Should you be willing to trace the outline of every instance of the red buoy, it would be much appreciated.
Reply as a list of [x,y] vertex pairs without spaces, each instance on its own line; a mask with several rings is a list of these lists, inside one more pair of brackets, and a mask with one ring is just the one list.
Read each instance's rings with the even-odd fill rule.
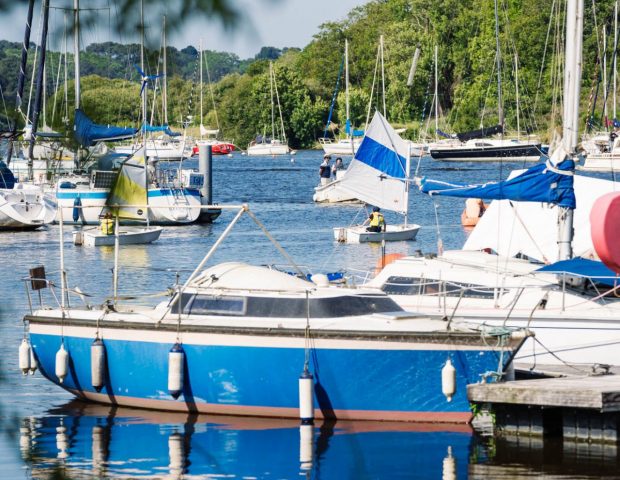
[[590,213],[591,235],[594,248],[601,261],[609,268],[615,272],[620,273],[620,192],[611,192],[600,197],[596,200]]

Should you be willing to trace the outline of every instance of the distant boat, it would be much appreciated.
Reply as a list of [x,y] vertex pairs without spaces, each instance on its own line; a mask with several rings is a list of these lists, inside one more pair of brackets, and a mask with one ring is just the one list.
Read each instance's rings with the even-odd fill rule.
[[0,160],[0,230],[16,230],[35,229],[47,224],[52,223],[56,214],[56,203],[46,196],[40,187],[16,182],[14,175],[4,162]]
[[372,205],[402,214],[406,222],[397,225],[387,224],[381,232],[368,231],[365,225],[333,228],[336,241],[350,243],[414,240],[421,226],[407,223],[409,192],[410,157],[407,144],[402,140],[383,116],[376,112],[357,153],[340,181],[340,188],[350,193],[353,197]]
[[[354,130],[351,124],[349,102],[349,75],[348,52],[348,40],[345,38],[345,45],[343,63],[341,66],[332,101],[324,134],[322,138],[319,138],[319,142],[326,154],[335,155],[354,156],[361,143],[364,131]],[[337,96],[340,77],[344,66],[345,90],[345,113],[346,117],[345,124],[345,138],[333,139],[327,136],[328,128],[330,124],[333,111]]]
[[74,244],[82,244],[86,246],[115,246],[116,238],[118,236],[119,245],[140,244],[145,244],[154,242],[159,238],[164,228],[155,226],[145,227],[133,227],[121,226],[118,233],[110,234],[105,234],[96,228],[84,230],[77,230],[73,231]]
[[[94,246],[115,245],[117,241],[119,245],[150,243],[158,239],[163,229],[159,227],[153,227],[149,225],[147,178],[147,168],[144,147],[132,156],[125,160],[117,174],[106,200],[106,216],[102,219],[103,227],[99,229],[79,230],[73,232],[74,244],[83,244],[87,246]],[[145,227],[122,227],[115,225],[119,218],[132,221],[147,223]],[[110,232],[106,231],[105,222],[110,222],[113,227]]]
[[[284,155],[290,153],[291,151],[286,140],[284,125],[277,87],[275,75],[272,62],[269,62],[269,68],[271,99],[271,137],[266,136],[265,134],[257,136],[255,140],[250,143],[247,150],[247,155],[255,156],[278,155]],[[279,111],[280,124],[276,127],[275,114],[275,107],[276,103]]]
[[529,140],[524,140],[512,138],[485,138],[486,136],[503,132],[503,127],[499,126],[463,133],[457,135],[459,143],[451,142],[443,144],[437,144],[430,147],[429,152],[433,159],[445,161],[516,161],[520,160],[531,161],[538,161],[543,154],[541,142],[537,139]]
[[[196,141],[196,145],[192,148],[192,155],[199,155],[199,146],[203,145],[212,146],[212,155],[227,155],[231,153],[235,150],[235,146],[233,142],[219,140],[217,137],[220,133],[219,117],[218,117],[208,63],[207,57],[203,55],[202,40],[200,46],[200,130],[200,139]],[[203,57],[206,67],[208,83],[217,128],[213,129],[206,128],[203,124]]]

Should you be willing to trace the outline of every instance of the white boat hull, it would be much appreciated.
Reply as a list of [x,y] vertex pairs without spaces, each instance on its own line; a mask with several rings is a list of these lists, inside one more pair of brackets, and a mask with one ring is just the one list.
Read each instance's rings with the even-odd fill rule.
[[409,225],[387,225],[385,232],[370,232],[366,230],[367,226],[339,227],[334,228],[334,237],[338,242],[345,243],[362,243],[388,241],[406,241],[415,240],[420,226],[416,224]]
[[[161,227],[123,227],[119,229],[118,235],[119,245],[140,244],[144,244],[151,243],[159,238],[163,230]],[[107,235],[96,229],[88,230],[77,230],[73,232],[74,244],[78,245],[82,244],[86,246],[111,246],[115,245],[117,235]]]
[[288,154],[290,150],[287,144],[260,144],[250,145],[247,150],[247,155],[252,156],[263,156],[284,155]]
[[335,180],[327,184],[315,187],[315,192],[313,196],[313,201],[319,203],[332,203],[355,202],[359,202],[359,200],[351,195],[348,191],[342,188],[339,180]]
[[334,155],[350,156],[354,155],[357,151],[361,143],[361,139],[357,139],[353,140],[349,139],[343,139],[336,142],[326,142],[328,141],[321,142],[325,154]]
[[34,229],[53,222],[56,214],[57,206],[53,200],[44,194],[38,187],[26,186],[21,185],[21,188],[7,189],[0,189],[0,230],[30,229]]
[[578,169],[586,171],[611,172],[620,170],[620,153],[601,153],[597,154],[588,154],[582,166],[577,166]]

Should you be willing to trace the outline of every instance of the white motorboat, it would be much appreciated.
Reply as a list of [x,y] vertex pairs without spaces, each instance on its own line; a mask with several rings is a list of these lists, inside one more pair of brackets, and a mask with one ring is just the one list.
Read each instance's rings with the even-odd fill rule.
[[376,112],[357,153],[342,177],[338,182],[343,192],[349,192],[350,196],[372,205],[399,213],[404,216],[404,224],[387,225],[384,232],[367,231],[365,225],[359,225],[334,228],[334,236],[337,241],[347,243],[414,240],[420,227],[416,224],[409,224],[407,220],[408,213],[410,161],[409,146],[405,143],[381,114]]
[[319,142],[324,150],[325,154],[347,156],[353,156],[357,152],[362,140],[361,138],[354,138],[348,137],[335,140],[330,139],[332,138],[320,138]]
[[114,246],[117,238],[119,245],[142,244],[152,243],[158,239],[163,231],[163,227],[157,227],[153,226],[147,227],[133,227],[121,226],[118,231],[113,234],[107,234],[96,228],[73,231],[73,240],[75,245],[96,246]]

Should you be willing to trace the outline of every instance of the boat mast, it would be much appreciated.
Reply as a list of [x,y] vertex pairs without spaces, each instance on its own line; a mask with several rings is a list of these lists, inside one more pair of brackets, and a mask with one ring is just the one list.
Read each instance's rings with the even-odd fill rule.
[[[24,88],[26,73],[28,52],[30,40],[31,28],[34,5],[34,0],[29,0],[26,27],[22,47],[20,69],[17,88],[16,111],[21,113],[22,97]],[[12,141],[8,143],[7,158],[7,165],[10,165],[13,148],[13,143]],[[15,122],[12,130],[14,134],[17,130],[17,126]]]
[[503,133],[504,121],[503,102],[502,98],[501,77],[501,55],[499,35],[499,28],[498,5],[498,0],[494,0],[495,18],[495,25],[496,47],[496,53],[498,89],[498,113],[499,123],[502,127],[502,135]]
[[617,78],[617,59],[618,37],[618,1],[616,0],[614,7],[614,46],[613,67],[614,71],[613,76],[613,120],[617,119],[616,112],[616,100]]
[[41,108],[43,90],[44,74],[48,25],[49,17],[49,0],[42,0],[43,16],[43,23],[41,33],[40,46],[41,50],[38,62],[37,71],[37,85],[35,99],[35,105],[33,115],[32,126],[28,157],[28,176],[29,180],[33,180],[33,163],[34,159],[33,154],[39,116]]
[[[167,90],[167,57],[166,34],[166,17],[164,14],[163,19],[163,97],[164,119],[164,124],[168,127],[168,113]],[[201,81],[201,90],[202,88],[202,79]],[[202,122],[202,116],[201,119]]]
[[202,43],[202,39],[200,39],[199,46],[200,73],[200,135],[202,139],[203,121],[203,58]]
[[604,97],[603,113],[603,117],[605,120],[605,129],[608,129],[607,116],[608,118],[607,99],[607,95],[608,91],[607,86],[607,38],[606,25],[603,25],[602,29],[603,45],[603,92],[605,92]]
[[438,141],[438,119],[439,115],[438,92],[438,46],[436,43],[434,51],[434,71],[435,75],[434,76],[435,104],[435,140]]
[[79,0],[74,0],[74,57],[75,73],[74,77],[75,99],[75,108],[76,110],[80,108],[80,56],[79,25]]
[[346,119],[346,123],[348,127],[348,131],[346,132],[347,138],[352,138],[352,127],[350,123],[350,118],[349,95],[349,73],[348,50],[348,41],[349,40],[345,39],[345,105]]
[[380,34],[380,49],[381,65],[382,87],[382,94],[383,112],[383,116],[387,119],[386,107],[385,88],[385,82],[384,59],[384,36]]
[[519,84],[518,73],[519,69],[518,62],[518,55],[516,51],[514,58],[515,64],[515,79],[516,101],[516,113],[517,135],[518,140],[520,136],[520,114],[519,110],[520,106],[519,95]]
[[[566,152],[571,156],[575,153],[578,141],[579,111],[579,100],[582,62],[583,26],[583,0],[569,0],[567,5],[566,22],[566,30],[564,88],[563,135],[562,144]],[[573,209],[561,208],[559,212],[559,222],[558,243],[560,260],[572,258],[573,218]]]

